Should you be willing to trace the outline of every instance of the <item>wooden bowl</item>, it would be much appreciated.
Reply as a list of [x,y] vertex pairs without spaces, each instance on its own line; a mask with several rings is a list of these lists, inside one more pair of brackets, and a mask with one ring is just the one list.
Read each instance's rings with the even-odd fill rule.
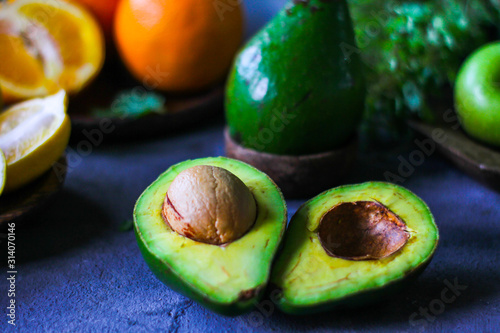
[[316,154],[293,156],[272,154],[258,151],[244,147],[230,137],[227,127],[224,132],[225,138],[225,143],[226,155],[231,158],[238,159],[251,165],[262,171],[271,177],[281,189],[286,198],[306,198],[315,195],[340,183],[342,178],[350,171],[356,159],[358,143],[357,138],[353,138],[346,146],[339,149]]
[[6,230],[9,223],[14,222],[16,223],[25,221],[27,217],[31,216],[50,201],[61,189],[65,179],[67,168],[66,156],[62,156],[56,163],[54,167],[31,183],[13,192],[5,193],[0,196],[0,230]]
[[76,102],[70,105],[70,115],[72,122],[72,141],[88,140],[92,138],[103,137],[102,141],[128,141],[170,134],[210,120],[222,115],[224,91],[221,85],[210,90],[197,95],[187,96],[167,97],[166,104],[167,113],[163,114],[151,113],[138,118],[115,118],[96,117],[89,114],[90,105],[81,105],[75,106]]
[[218,82],[202,91],[181,93],[163,93],[158,91],[154,92],[165,97],[164,114],[150,113],[140,117],[119,117],[112,114],[108,117],[104,116],[96,116],[92,111],[98,109],[110,109],[117,102],[116,97],[124,92],[134,92],[139,96],[145,93],[154,91],[144,82],[139,82],[131,75],[122,62],[113,47],[106,58],[106,62],[100,73],[94,81],[82,91],[69,99],[68,113],[72,121],[72,129],[71,142],[89,141],[94,145],[98,145],[102,142],[130,141],[168,135],[174,132],[178,132],[206,122],[217,117],[223,119],[224,81]]

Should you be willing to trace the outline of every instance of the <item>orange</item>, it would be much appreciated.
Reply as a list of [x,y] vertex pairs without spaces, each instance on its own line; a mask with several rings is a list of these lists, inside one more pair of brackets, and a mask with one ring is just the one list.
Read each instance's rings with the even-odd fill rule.
[[115,18],[114,32],[118,50],[127,67],[145,86],[155,89],[178,92],[200,90],[222,79],[227,72],[242,41],[243,29],[243,17],[241,1],[233,0],[123,0],[119,3]]
[[104,57],[104,47],[102,33],[95,19],[85,10],[77,6],[61,0],[18,0],[0,6],[0,84],[5,103],[51,94],[63,88],[70,94],[79,91],[89,83],[91,79],[97,75],[102,65]]
[[115,13],[119,0],[72,0],[80,3],[93,13],[99,22],[106,36],[107,37],[112,35],[112,30],[114,17]]

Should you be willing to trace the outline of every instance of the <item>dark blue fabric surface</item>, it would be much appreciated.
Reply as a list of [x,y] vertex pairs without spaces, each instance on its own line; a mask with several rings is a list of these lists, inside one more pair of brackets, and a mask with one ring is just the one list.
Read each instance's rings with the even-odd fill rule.
[[[265,331],[288,332],[311,331],[318,332],[362,330],[425,331],[497,331],[500,324],[499,312],[500,280],[499,257],[500,229],[500,195],[464,175],[437,156],[431,156],[404,184],[428,203],[436,218],[441,234],[441,242],[434,259],[425,272],[406,292],[374,306],[303,317],[292,317],[273,311],[256,312],[237,318],[226,318],[212,313],[167,288],[153,276],[140,255],[133,232],[119,231],[120,224],[131,218],[133,203],[148,184],[172,164],[187,159],[223,155],[222,124],[216,124],[174,137],[141,143],[98,147],[69,173],[64,191],[48,209],[36,217],[37,226],[17,231],[18,290],[16,299],[19,305],[17,321],[19,330],[27,332],[50,331],[100,331],[245,332],[261,332]],[[345,182],[354,183],[370,180],[383,180],[384,171],[398,168],[391,159],[375,159],[365,156]],[[467,286],[455,300],[441,309],[438,303],[447,284],[445,280]],[[426,321],[419,315],[410,323],[411,314],[432,306],[436,314]],[[0,285],[2,309],[5,304],[6,279],[2,279]],[[302,201],[289,201],[289,214],[293,214]],[[7,327],[5,316],[0,323],[0,331]]]
[[[181,332],[269,332],[390,331],[407,332],[436,331],[492,332],[500,330],[500,268],[500,194],[479,184],[454,168],[434,153],[403,184],[427,202],[435,216],[441,235],[440,245],[430,266],[406,292],[373,306],[302,317],[288,316],[268,308],[237,318],[228,318],[217,315],[173,292],[154,277],[140,255],[133,232],[119,230],[120,224],[130,219],[135,201],[148,184],[171,165],[186,159],[223,155],[222,124],[212,124],[177,136],[140,143],[96,146],[91,154],[77,163],[72,163],[64,190],[48,208],[35,217],[36,225],[17,232],[17,330],[24,332],[70,332],[74,331],[97,332],[141,332],[158,331]],[[357,166],[344,182],[355,183],[371,180],[384,180],[384,171],[397,171],[397,153],[382,158],[378,155],[360,156]],[[280,0],[261,5],[248,4],[253,30],[271,16],[285,1]],[[442,295],[450,282],[463,286],[452,301],[444,304]],[[4,266],[0,285],[0,304],[5,314],[7,285]],[[289,215],[293,214],[303,201],[289,201]],[[11,330],[2,314],[0,331]],[[407,157],[414,147],[410,147],[400,156]],[[419,313],[430,308],[427,319]]]

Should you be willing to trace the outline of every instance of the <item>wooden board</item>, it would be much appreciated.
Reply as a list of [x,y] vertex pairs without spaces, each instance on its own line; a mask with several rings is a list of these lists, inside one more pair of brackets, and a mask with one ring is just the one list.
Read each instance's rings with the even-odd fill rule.
[[410,121],[409,126],[416,131],[434,141],[439,151],[460,169],[471,176],[491,187],[500,190],[500,151],[483,145],[471,139],[461,129],[454,129],[445,125],[432,125],[418,121]]

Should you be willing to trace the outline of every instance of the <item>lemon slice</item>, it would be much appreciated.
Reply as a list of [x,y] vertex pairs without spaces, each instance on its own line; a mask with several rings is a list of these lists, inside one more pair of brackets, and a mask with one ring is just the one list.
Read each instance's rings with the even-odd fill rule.
[[0,149],[4,153],[7,166],[6,171],[5,191],[12,191],[30,182],[50,169],[53,164],[63,153],[69,141],[71,126],[69,118],[66,112],[67,101],[65,91],[61,90],[56,94],[43,98],[34,99],[14,105],[0,115]]
[[6,175],[6,162],[5,157],[2,151],[0,149],[0,196],[3,191],[5,183]]

